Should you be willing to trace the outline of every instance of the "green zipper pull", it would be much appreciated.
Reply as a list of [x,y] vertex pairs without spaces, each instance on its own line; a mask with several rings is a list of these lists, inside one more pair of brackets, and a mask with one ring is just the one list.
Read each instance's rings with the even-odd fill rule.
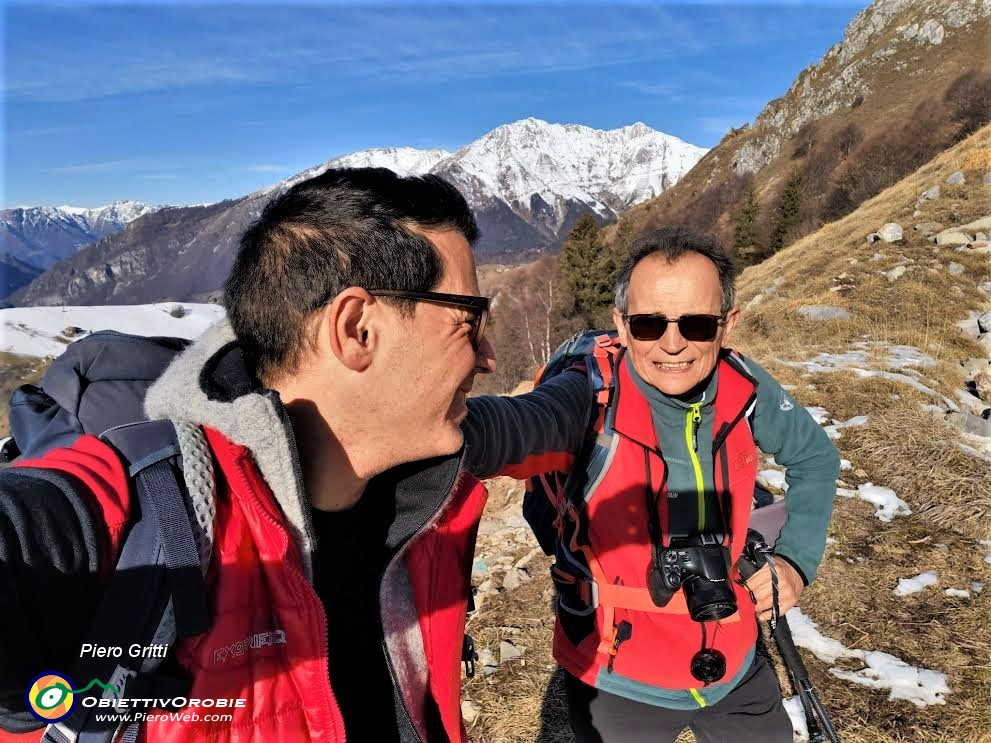
[[693,449],[697,454],[698,448],[698,443],[697,438],[698,428],[701,421],[701,415],[700,410],[702,403],[701,402],[690,405],[690,409],[692,425],[692,443]]

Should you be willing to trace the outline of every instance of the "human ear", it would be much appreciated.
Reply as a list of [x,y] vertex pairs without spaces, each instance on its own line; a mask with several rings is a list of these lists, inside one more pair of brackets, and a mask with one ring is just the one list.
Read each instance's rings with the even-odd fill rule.
[[618,332],[619,339],[623,347],[628,347],[626,326],[621,313],[615,306],[612,313],[613,321]]
[[721,347],[728,347],[732,333],[740,318],[740,311],[738,307],[735,307],[729,311],[724,322],[724,329],[721,342]]
[[362,371],[371,364],[377,336],[375,332],[375,313],[372,307],[378,304],[365,290],[355,287],[342,291],[325,310],[323,337],[325,338],[331,353],[346,367],[354,371]]

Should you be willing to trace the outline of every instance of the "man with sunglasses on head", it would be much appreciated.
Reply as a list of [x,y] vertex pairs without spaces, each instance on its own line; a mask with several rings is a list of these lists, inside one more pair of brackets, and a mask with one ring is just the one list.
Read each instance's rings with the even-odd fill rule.
[[[472,250],[478,228],[463,195],[438,176],[400,177],[385,169],[328,170],[274,198],[245,233],[225,289],[226,318],[178,356],[144,399],[148,417],[176,421],[178,469],[190,493],[209,494],[195,548],[212,532],[205,579],[209,626],[169,648],[161,667],[185,683],[178,697],[239,700],[224,709],[233,719],[213,724],[199,715],[159,716],[143,724],[143,741],[467,741],[460,714],[459,682],[474,541],[486,494],[465,456],[463,424],[474,376],[495,369],[494,354],[484,335],[489,300],[480,296]],[[121,453],[101,437],[83,436],[72,445],[0,472],[0,731],[37,731],[43,724],[25,709],[25,690],[40,671],[76,669],[106,586],[117,578],[114,567],[139,506]],[[136,589],[131,604],[109,607],[118,622],[141,616],[149,599]],[[493,473],[519,453],[478,445]],[[535,419],[543,420],[555,386],[530,396]],[[49,739],[75,740],[76,712]],[[137,678],[150,697],[160,699],[162,677]]]
[[[734,267],[718,240],[681,227],[648,233],[635,242],[617,280],[614,318],[620,346],[614,362],[594,382],[609,393],[598,408],[592,384],[576,406],[574,389],[562,384],[554,389],[560,405],[552,428],[564,436],[593,422],[585,447],[575,459],[554,522],[555,564],[551,573],[558,591],[553,655],[564,670],[570,721],[578,741],[616,743],[673,741],[688,726],[700,742],[791,742],[793,733],[773,670],[756,650],[757,618],[766,620],[795,606],[822,558],[839,468],[839,453],[810,415],[761,367],[728,348],[741,311],[735,306]],[[734,568],[746,541],[756,483],[758,447],[787,469],[786,521],[775,544],[773,561],[743,584]],[[528,402],[474,397],[467,426],[482,421],[526,439],[547,428],[525,417]]]

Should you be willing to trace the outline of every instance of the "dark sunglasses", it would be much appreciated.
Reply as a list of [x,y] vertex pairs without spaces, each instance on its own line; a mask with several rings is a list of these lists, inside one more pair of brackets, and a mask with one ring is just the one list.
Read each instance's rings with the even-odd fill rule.
[[655,341],[661,338],[666,331],[669,323],[676,323],[681,336],[690,341],[711,341],[716,337],[719,326],[725,318],[725,314],[721,315],[695,314],[684,315],[678,318],[668,318],[659,314],[634,314],[622,316],[624,320],[628,325],[631,334],[636,340],[647,341]]
[[474,349],[478,350],[481,341],[484,336],[489,310],[490,301],[488,297],[430,292],[424,292],[397,290],[376,289],[368,291],[372,296],[390,297],[437,304],[454,307],[467,311],[470,315],[467,321],[470,326],[469,339]]

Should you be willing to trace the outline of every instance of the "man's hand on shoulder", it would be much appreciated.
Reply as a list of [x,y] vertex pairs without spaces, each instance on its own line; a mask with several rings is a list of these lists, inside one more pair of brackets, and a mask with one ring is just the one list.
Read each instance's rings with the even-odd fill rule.
[[[775,565],[778,576],[778,585],[779,595],[778,599],[779,611],[782,615],[798,604],[799,599],[804,587],[803,579],[796,569],[785,559],[775,559]],[[767,621],[772,618],[772,585],[770,567],[766,564],[752,576],[746,583],[756,599],[756,610],[758,619]]]

